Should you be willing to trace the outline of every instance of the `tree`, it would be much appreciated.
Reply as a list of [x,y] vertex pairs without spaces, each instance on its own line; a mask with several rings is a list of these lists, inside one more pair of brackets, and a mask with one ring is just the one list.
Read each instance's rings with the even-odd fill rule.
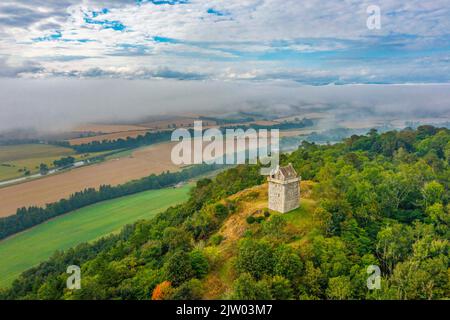
[[52,277],[40,287],[37,294],[38,294],[38,299],[43,300],[54,300],[59,299],[63,291],[64,286],[65,282],[61,281],[54,277]]
[[396,294],[396,299],[438,299],[448,297],[448,268],[448,257],[439,254],[438,256],[420,261],[421,260],[411,259],[397,265],[392,276],[391,282]]
[[173,289],[171,285],[171,282],[167,281],[163,281],[163,282],[159,284],[154,288],[151,299],[154,300],[165,300],[170,299],[173,293]]
[[367,235],[364,229],[359,227],[357,221],[354,219],[350,219],[343,222],[341,228],[341,237],[345,242],[349,244],[349,246],[356,255],[362,256],[370,251],[371,247],[371,239]]
[[322,207],[319,207],[314,210],[313,217],[313,219],[318,228],[323,234],[328,236],[333,234],[332,233],[333,228],[332,223],[332,217],[331,213],[330,213]]
[[178,300],[199,300],[202,298],[203,292],[203,287],[201,282],[197,279],[191,279],[175,289],[171,297],[171,299]]
[[293,250],[286,246],[280,246],[276,251],[275,255],[275,259],[274,274],[281,276],[292,281],[301,275],[303,271],[303,264],[299,256],[292,251]]
[[448,206],[447,213],[446,211],[441,203],[435,203],[427,208],[426,211],[427,216],[429,217],[431,221],[434,225],[437,232],[444,235],[449,232],[450,220],[450,214],[448,211],[449,208],[450,210],[450,206]]
[[264,275],[268,275],[272,274],[273,269],[274,265],[274,257],[273,250],[271,246],[268,242],[264,241],[258,241],[247,239],[241,242],[238,253],[236,267],[241,272],[247,272],[251,275],[257,279],[261,279]]
[[192,270],[195,277],[199,279],[203,278],[208,272],[209,270],[209,265],[208,260],[204,254],[200,250],[196,249],[189,254],[191,261]]
[[269,284],[265,281],[260,281],[258,282],[253,279],[251,275],[247,273],[242,273],[239,277],[234,283],[233,288],[233,292],[230,298],[237,300],[267,300],[272,299],[270,288]]
[[293,291],[289,280],[281,276],[274,276],[270,281],[270,289],[272,298],[278,300],[288,300],[293,298]]
[[323,274],[320,268],[316,268],[311,261],[306,261],[305,266],[305,274],[301,279],[301,283],[299,289],[300,293],[301,291],[300,298],[301,300],[308,299],[308,300],[313,299],[319,299],[322,295],[324,286],[326,282],[326,278]]
[[45,175],[49,172],[49,168],[48,168],[47,164],[41,163],[39,167],[39,171],[41,175]]
[[348,273],[352,264],[349,258],[349,251],[343,240],[339,237],[325,238],[322,236],[316,236],[313,241],[312,245],[313,255],[313,259],[327,277],[334,277]]
[[191,260],[188,254],[183,251],[178,251],[170,256],[164,266],[165,273],[165,277],[171,281],[173,285],[177,286],[194,276],[194,272],[192,269]]
[[351,298],[352,291],[351,287],[351,283],[349,277],[345,276],[340,276],[338,277],[334,277],[329,279],[328,287],[326,291],[327,296],[329,299],[338,300],[345,300]]
[[192,248],[192,235],[187,231],[180,227],[169,227],[164,230],[162,239],[162,243],[164,248],[169,251],[181,250],[188,251]]
[[390,273],[393,271],[395,265],[406,257],[412,248],[412,242],[413,242],[411,229],[398,223],[395,223],[384,228],[377,233],[376,251],[386,271]]
[[427,207],[436,203],[442,203],[444,194],[444,188],[441,184],[436,181],[432,181],[430,182],[425,184],[425,185],[422,190],[423,199],[424,203],[424,206]]

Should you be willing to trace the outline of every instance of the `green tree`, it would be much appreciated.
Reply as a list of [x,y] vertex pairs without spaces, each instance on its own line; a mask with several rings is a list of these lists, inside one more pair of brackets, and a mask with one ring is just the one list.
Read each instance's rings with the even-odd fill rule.
[[267,242],[262,240],[258,241],[250,239],[244,239],[240,244],[236,264],[238,271],[248,273],[257,279],[261,279],[265,275],[270,275],[272,274],[275,261],[274,258],[274,253],[271,245]]
[[44,175],[48,174],[49,170],[49,169],[47,164],[41,163],[39,166],[39,171],[41,175]]
[[171,251],[180,250],[188,251],[192,248],[192,244],[193,240],[191,234],[187,231],[180,227],[169,227],[164,230],[162,241],[163,247],[167,250]]
[[301,300],[306,299],[310,300],[311,299],[320,299],[323,295],[323,288],[326,283],[326,277],[322,272],[320,268],[316,268],[311,261],[306,261],[305,266],[305,271],[304,275],[301,279],[301,283],[299,289],[300,293],[301,291],[300,298]]
[[242,273],[239,277],[234,283],[233,288],[233,292],[231,296],[232,299],[241,300],[268,300],[272,299],[271,292],[269,284],[265,281],[255,281],[250,274],[246,273]]
[[289,280],[281,276],[274,276],[270,281],[270,289],[272,298],[276,300],[289,300],[293,298],[293,291]]
[[329,279],[328,287],[326,291],[327,296],[329,299],[338,300],[343,300],[350,299],[352,294],[352,292],[351,283],[349,277],[345,276],[340,276],[338,277],[334,277]]
[[413,240],[413,236],[410,228],[397,223],[385,227],[377,233],[376,251],[386,271],[390,273],[393,271],[395,265],[407,257],[407,255],[411,252]]
[[195,249],[189,254],[191,261],[192,270],[195,277],[199,279],[203,278],[208,272],[209,270],[209,265],[207,257],[205,256],[201,250],[197,249]]
[[191,278],[194,274],[192,267],[191,260],[188,254],[183,251],[178,251],[170,256],[166,263],[164,265],[165,275],[166,279],[170,281],[173,285],[178,286],[182,283]]
[[422,190],[424,205],[426,207],[430,206],[436,203],[442,203],[444,194],[445,191],[443,186],[439,183],[436,181],[432,181],[430,182],[425,184],[425,185]]
[[274,274],[281,276],[292,281],[301,275],[303,271],[303,264],[299,256],[295,253],[293,251],[290,247],[284,246],[280,246],[276,251],[275,255],[275,259]]

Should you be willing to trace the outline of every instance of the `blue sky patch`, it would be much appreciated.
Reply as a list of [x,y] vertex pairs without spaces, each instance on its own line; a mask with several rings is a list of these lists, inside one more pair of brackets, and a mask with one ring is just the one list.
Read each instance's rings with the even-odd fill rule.
[[161,43],[180,43],[180,41],[176,39],[165,37],[159,36],[155,36],[154,38],[153,36],[153,41]]
[[104,28],[102,29],[112,29],[116,31],[122,31],[126,29],[126,26],[122,23],[119,21],[115,20],[109,21],[111,20],[96,20],[88,17],[84,17],[84,21],[88,24],[93,24],[100,25]]
[[52,41],[61,39],[62,35],[60,31],[56,31],[55,33],[47,36],[35,38],[31,40],[38,42],[48,41]]
[[93,11],[92,13],[92,17],[95,18],[101,15],[103,15],[109,13],[109,9],[105,8],[101,9],[103,10],[97,11]]
[[207,11],[208,14],[210,14],[218,16],[223,16],[227,15],[226,13],[216,10],[213,8],[209,8]]
[[152,3],[156,5],[163,5],[167,4],[168,5],[185,4],[189,3],[189,0],[136,0],[136,3],[139,5],[143,3]]

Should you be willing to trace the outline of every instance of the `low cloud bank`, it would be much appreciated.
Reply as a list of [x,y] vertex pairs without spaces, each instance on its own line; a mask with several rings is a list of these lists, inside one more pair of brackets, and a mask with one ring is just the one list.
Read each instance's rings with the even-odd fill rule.
[[233,110],[264,110],[268,114],[282,115],[290,113],[293,109],[305,112],[330,111],[335,114],[336,119],[363,119],[368,117],[405,119],[431,117],[450,117],[450,85],[441,84],[431,85],[355,85],[303,86],[293,82],[236,82],[157,80],[136,80],[104,79],[100,80],[80,79],[63,79],[57,78],[44,80],[18,79],[0,79],[0,132],[19,128],[43,131],[55,131],[66,130],[80,123],[90,122],[133,121],[142,117],[166,113],[175,113],[179,114],[211,111],[224,113]]

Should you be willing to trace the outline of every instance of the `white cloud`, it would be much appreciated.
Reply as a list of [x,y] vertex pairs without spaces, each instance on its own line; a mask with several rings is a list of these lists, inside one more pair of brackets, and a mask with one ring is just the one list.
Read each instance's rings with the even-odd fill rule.
[[[367,82],[374,81],[389,82],[424,81],[447,82],[450,76],[444,74],[448,65],[450,35],[450,0],[430,1],[413,0],[406,2],[391,0],[377,0],[382,12],[382,29],[375,31],[366,29],[366,7],[374,1],[264,0],[220,0],[212,2],[204,0],[192,0],[187,3],[157,5],[147,0],[138,5],[135,1],[67,0],[61,1],[22,0],[14,2],[6,0],[0,4],[0,56],[28,61],[43,67],[19,75],[34,77],[67,74],[83,74],[95,68],[103,70],[98,76],[114,73],[117,77],[124,70],[123,77],[167,68],[183,74],[191,73],[207,75],[213,78],[246,79],[271,78],[277,74],[292,79],[298,78],[308,82],[308,75],[329,75],[328,81]],[[155,36],[168,38],[166,42],[153,40]],[[113,24],[125,26],[124,30],[115,30]],[[109,9],[94,16],[92,12],[100,12],[104,7]],[[423,61],[428,61],[426,68]]]

